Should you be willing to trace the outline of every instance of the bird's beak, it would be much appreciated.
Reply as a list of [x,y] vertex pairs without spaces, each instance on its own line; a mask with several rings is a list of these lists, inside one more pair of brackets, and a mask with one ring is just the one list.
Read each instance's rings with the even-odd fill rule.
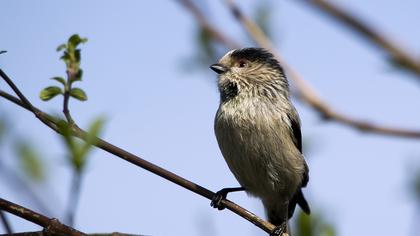
[[221,74],[227,71],[227,68],[221,64],[217,63],[212,65],[211,64],[210,69],[211,69],[217,73],[217,74]]

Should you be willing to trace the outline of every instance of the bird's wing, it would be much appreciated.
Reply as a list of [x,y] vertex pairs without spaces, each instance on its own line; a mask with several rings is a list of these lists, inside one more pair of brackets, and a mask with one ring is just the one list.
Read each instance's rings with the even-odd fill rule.
[[[296,115],[294,116],[287,115],[290,121],[290,126],[292,135],[292,139],[296,147],[300,152],[302,154],[303,154],[302,149],[302,136],[300,126],[300,122],[296,112],[295,110]],[[304,171],[302,180],[301,187],[305,187],[307,184],[309,180],[309,170],[307,165],[305,161],[304,163],[305,167],[305,171]]]
[[298,118],[294,118],[289,115],[288,116],[288,117],[290,121],[290,127],[292,131],[292,139],[294,143],[298,150],[302,153],[302,138],[300,126],[300,122],[299,122]]
[[[304,159],[304,172],[302,178],[301,186],[297,190],[290,202],[288,208],[288,218],[290,219],[292,216],[294,212],[297,203],[299,205],[306,214],[310,214],[310,210],[309,205],[306,200],[302,192],[301,188],[306,186],[309,180],[309,169],[305,161]],[[288,116],[288,117],[290,121],[290,126],[292,135],[292,139],[296,147],[300,152],[303,156],[302,147],[302,138],[299,119],[296,112],[297,111],[293,111],[296,115],[294,116]]]

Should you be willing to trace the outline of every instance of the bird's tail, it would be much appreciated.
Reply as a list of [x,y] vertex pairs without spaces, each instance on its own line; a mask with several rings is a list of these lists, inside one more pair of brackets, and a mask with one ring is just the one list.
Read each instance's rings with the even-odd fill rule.
[[290,219],[293,215],[296,206],[297,203],[303,211],[307,214],[309,215],[310,213],[310,209],[309,205],[304,196],[300,188],[295,194],[291,200],[289,204],[288,211],[288,218]]

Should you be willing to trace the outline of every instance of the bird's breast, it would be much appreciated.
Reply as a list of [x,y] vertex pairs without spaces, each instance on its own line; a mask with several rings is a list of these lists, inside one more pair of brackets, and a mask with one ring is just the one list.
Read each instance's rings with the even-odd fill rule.
[[295,147],[288,146],[288,130],[286,122],[282,121],[284,114],[280,109],[272,109],[273,105],[252,99],[239,101],[234,99],[220,106],[215,119],[215,131],[219,146],[224,157],[230,169],[242,186],[249,192],[254,195],[262,197],[294,189],[298,185],[299,177],[294,168],[293,161],[295,153]]

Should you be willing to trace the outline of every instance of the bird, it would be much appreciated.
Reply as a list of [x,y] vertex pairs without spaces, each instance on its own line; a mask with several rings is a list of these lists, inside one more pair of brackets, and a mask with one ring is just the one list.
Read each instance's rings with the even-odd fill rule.
[[310,214],[310,207],[302,192],[302,188],[306,187],[309,180],[309,169],[302,152],[302,138],[300,120],[298,113],[290,99],[289,92],[289,85],[283,68],[273,54],[266,49],[252,47],[230,50],[216,63],[209,67],[218,74],[218,89],[220,93],[220,103],[215,117],[214,128],[217,141],[222,154],[229,168],[241,186],[236,188],[225,188],[217,192],[211,203],[214,208],[224,209],[220,202],[231,192],[244,190],[250,195],[261,199],[269,222],[276,226],[271,235],[280,235],[284,232],[288,232],[287,222],[292,217],[297,204],[306,214]]

